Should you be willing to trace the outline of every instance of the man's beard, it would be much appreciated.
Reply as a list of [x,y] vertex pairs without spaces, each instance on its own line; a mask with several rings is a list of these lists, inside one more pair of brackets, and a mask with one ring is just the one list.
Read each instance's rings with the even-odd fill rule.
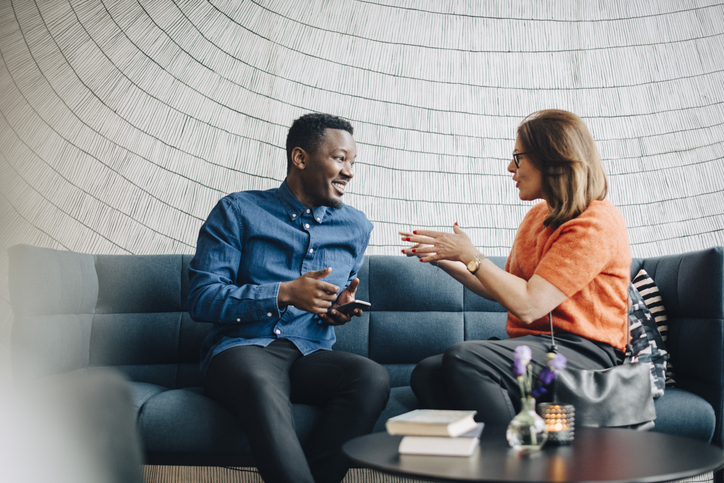
[[339,209],[343,206],[343,202],[342,201],[332,200],[328,200],[325,204],[325,206],[331,207],[333,209]]
[[313,200],[313,206],[325,206],[329,207],[333,209],[339,209],[345,204],[340,200],[336,200],[332,198],[322,198],[321,196]]

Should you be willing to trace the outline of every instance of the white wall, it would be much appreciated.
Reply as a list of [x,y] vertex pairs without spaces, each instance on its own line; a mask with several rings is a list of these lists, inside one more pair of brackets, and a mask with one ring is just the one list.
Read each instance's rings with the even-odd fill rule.
[[6,368],[11,316],[6,275],[8,246],[23,243],[94,253],[193,253],[198,228],[217,200],[230,191],[276,187],[285,177],[285,131],[295,118],[309,111],[332,112],[353,122],[359,153],[356,175],[346,194],[347,202],[365,211],[375,225],[368,254],[399,254],[398,229],[416,227],[447,229],[457,220],[487,255],[506,255],[517,226],[529,205],[519,201],[507,171],[517,123],[533,110],[552,107],[571,110],[584,118],[597,140],[611,182],[610,196],[626,217],[634,256],[660,255],[724,244],[724,3],[711,0],[590,1],[566,0],[307,0],[187,0],[0,0],[0,301],[0,368]]

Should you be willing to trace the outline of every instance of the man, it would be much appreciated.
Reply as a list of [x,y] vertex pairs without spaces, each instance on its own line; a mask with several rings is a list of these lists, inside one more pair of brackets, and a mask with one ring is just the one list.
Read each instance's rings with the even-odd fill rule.
[[[245,429],[257,467],[266,482],[338,482],[345,477],[348,465],[340,446],[351,438],[371,431],[389,396],[389,376],[384,367],[362,356],[330,350],[336,341],[333,326],[344,324],[362,313],[359,308],[347,316],[335,308],[354,299],[359,280],[355,277],[362,264],[372,227],[363,213],[341,202],[348,182],[353,178],[356,149],[352,127],[346,120],[326,114],[308,114],[294,121],[287,135],[287,178],[277,190],[236,192],[221,199],[200,230],[196,254],[190,265],[189,313],[195,320],[215,323],[202,348],[202,370],[205,374],[205,393],[236,414]],[[323,406],[325,418],[303,448],[293,428],[292,402]]]

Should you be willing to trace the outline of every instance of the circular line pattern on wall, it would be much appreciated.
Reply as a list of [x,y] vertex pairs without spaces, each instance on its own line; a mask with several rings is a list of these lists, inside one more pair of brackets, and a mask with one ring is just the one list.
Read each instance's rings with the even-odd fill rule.
[[307,112],[331,112],[352,121],[359,150],[356,175],[348,189],[347,202],[365,212],[375,225],[368,254],[399,253],[397,230],[418,227],[447,230],[456,220],[487,255],[506,255],[529,203],[520,202],[507,169],[517,124],[531,111],[552,107],[571,110],[585,119],[597,141],[611,182],[610,196],[627,220],[634,257],[667,254],[723,244],[724,221],[724,4],[715,1],[611,2],[599,3],[568,0],[469,1],[231,0],[11,0],[0,4],[0,212],[3,218],[2,247],[27,243],[93,253],[193,253],[199,226],[218,199],[231,191],[274,188],[285,178],[285,132],[294,119]]

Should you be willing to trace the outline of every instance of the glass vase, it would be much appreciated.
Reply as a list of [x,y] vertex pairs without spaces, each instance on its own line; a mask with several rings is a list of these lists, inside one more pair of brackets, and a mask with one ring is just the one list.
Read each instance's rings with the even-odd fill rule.
[[529,397],[521,399],[522,407],[521,411],[512,419],[507,428],[506,435],[508,443],[512,448],[525,452],[532,452],[540,450],[545,443],[548,437],[548,431],[545,422],[541,416],[537,414],[535,406],[536,402],[534,398]]

